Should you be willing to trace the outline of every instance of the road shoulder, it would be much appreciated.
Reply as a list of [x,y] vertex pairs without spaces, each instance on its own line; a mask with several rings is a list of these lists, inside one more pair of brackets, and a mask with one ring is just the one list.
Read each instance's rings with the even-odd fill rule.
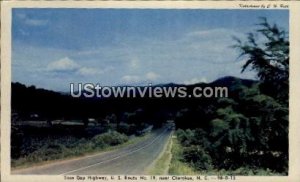
[[151,164],[145,171],[146,174],[153,175],[167,175],[168,173],[172,157],[172,151],[171,153],[172,145],[172,141],[173,131],[172,134],[169,136],[168,141],[164,147],[162,151],[156,159]]

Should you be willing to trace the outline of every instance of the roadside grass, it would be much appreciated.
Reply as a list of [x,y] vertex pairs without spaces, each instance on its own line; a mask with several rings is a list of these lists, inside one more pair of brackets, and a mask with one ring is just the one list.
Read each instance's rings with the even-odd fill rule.
[[198,170],[188,163],[184,162],[183,155],[183,146],[180,144],[175,135],[172,138],[172,147],[171,151],[172,153],[172,157],[169,170],[169,174],[172,175],[217,175],[228,176],[232,175],[243,176],[282,176],[282,174],[280,173],[275,172],[269,169],[265,169],[259,168],[254,169],[247,166],[244,166],[234,170],[219,169],[203,170]]
[[[13,170],[30,167],[42,165],[53,162],[56,162],[91,155],[101,152],[105,152],[115,150],[137,143],[146,139],[150,137],[154,133],[148,133],[144,135],[140,136],[135,136],[129,139],[128,137],[120,133],[112,135],[108,133],[104,133],[99,135],[93,139],[88,140],[83,138],[78,140],[74,143],[74,138],[70,138],[69,141],[68,145],[64,144],[67,143],[60,140],[52,140],[46,141],[40,148],[29,154],[21,157],[17,159],[11,159],[11,165]],[[115,139],[116,137],[118,137],[118,140]],[[112,138],[114,141],[110,141]],[[71,145],[69,143],[73,144]]]
[[183,175],[181,174],[188,175],[195,175],[200,174],[188,164],[184,162],[182,157],[183,149],[176,137],[175,134],[172,138],[172,147],[171,152],[172,157],[168,173],[171,175]]
[[172,147],[172,141],[171,136],[168,140],[168,144],[167,145],[162,153],[162,154],[150,167],[147,171],[147,174],[152,175],[166,175],[168,174],[169,166],[171,161],[172,155],[171,151]]

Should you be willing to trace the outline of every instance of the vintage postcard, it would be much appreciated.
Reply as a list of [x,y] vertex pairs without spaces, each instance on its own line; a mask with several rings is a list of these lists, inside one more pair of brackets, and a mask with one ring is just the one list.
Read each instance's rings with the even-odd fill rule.
[[300,2],[283,1],[128,1],[1,1],[1,180],[5,182],[28,181],[100,182],[105,181],[271,181],[300,181],[300,137],[299,133],[300,59]]

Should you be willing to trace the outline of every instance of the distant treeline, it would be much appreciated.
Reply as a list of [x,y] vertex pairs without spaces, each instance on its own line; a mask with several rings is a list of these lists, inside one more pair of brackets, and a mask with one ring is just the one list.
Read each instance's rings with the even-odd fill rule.
[[[41,89],[35,88],[35,86],[27,86],[20,83],[12,83],[12,112],[17,113],[20,120],[30,120],[30,116],[36,114],[42,120],[67,119],[82,119],[91,118],[100,119],[112,114],[116,115],[118,121],[126,122],[125,115],[134,112],[139,112],[142,117],[131,122],[147,122],[155,125],[159,125],[169,119],[175,119],[177,111],[195,106],[204,108],[213,106],[217,102],[218,98],[147,98],[86,98],[82,97],[78,98],[74,98],[67,94]],[[242,79],[231,77],[225,77],[208,84],[202,83],[187,86],[189,92],[195,87],[199,86],[201,87],[216,86],[229,87],[229,97],[234,97],[237,93],[236,88],[243,86],[247,87],[252,85],[256,81]],[[193,127],[198,124],[193,121],[186,121],[184,127]],[[165,86],[167,87],[171,86],[174,87],[183,85],[170,84],[166,85],[160,85],[161,87]],[[206,118],[205,113],[202,118]]]

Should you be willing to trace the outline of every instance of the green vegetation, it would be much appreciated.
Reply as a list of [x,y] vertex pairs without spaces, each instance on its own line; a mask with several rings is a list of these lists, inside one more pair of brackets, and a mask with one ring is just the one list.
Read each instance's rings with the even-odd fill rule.
[[[66,120],[62,119],[58,120],[40,121],[41,120],[34,121],[20,120],[20,119],[12,121],[11,139],[11,165],[13,168],[26,167],[36,164],[45,163],[55,160],[61,160],[78,156],[81,156],[98,152],[115,149],[121,147],[137,142],[149,136],[149,134],[152,129],[152,125],[141,122],[137,124],[121,122],[114,114],[108,114],[105,118],[99,119],[95,119],[90,122],[86,120]],[[136,115],[133,111],[132,116]],[[127,119],[125,116],[123,121]]]
[[172,153],[172,157],[169,169],[169,174],[172,175],[195,175],[199,174],[196,170],[191,167],[188,163],[183,160],[183,149],[181,145],[176,138],[172,138],[172,147],[171,151]]
[[[169,175],[245,175],[243,176],[250,175],[258,175],[262,176],[271,175],[282,175],[281,173],[275,172],[267,168],[268,169],[257,168],[257,169],[249,167],[250,166],[239,167],[235,169],[217,169],[211,165],[211,159],[208,154],[205,153],[203,149],[200,148],[200,146],[196,146],[194,145],[190,147],[186,146],[186,147],[179,142],[179,138],[172,138],[172,157],[169,170]],[[182,130],[178,130],[176,135],[179,136],[188,135],[195,132],[189,129],[185,132]],[[198,160],[194,164],[195,159],[200,159]],[[195,158],[189,158],[195,155]],[[203,161],[202,165],[199,161]]]
[[245,43],[237,39],[238,45],[234,46],[241,51],[241,56],[247,59],[242,71],[248,68],[257,71],[257,76],[261,81],[248,86],[237,84],[231,88],[233,95],[229,98],[222,98],[216,99],[216,103],[212,104],[207,107],[187,108],[179,111],[176,116],[175,122],[180,124],[190,120],[200,119],[201,127],[186,130],[178,129],[176,133],[178,141],[183,148],[178,153],[178,149],[171,150],[181,156],[178,160],[198,171],[206,173],[210,173],[229,172],[240,175],[288,175],[288,105],[289,43],[286,31],[279,29],[276,25],[270,26],[266,19],[262,19],[259,30],[255,33],[248,34],[248,39]]
[[[236,98],[219,99],[217,106],[213,112],[211,120],[203,124],[205,127],[193,129],[185,129],[187,130],[178,129],[176,133],[178,140],[183,147],[182,157],[184,161],[197,170],[214,170],[240,171],[241,176],[248,171],[254,174],[261,174],[260,170],[265,170],[271,173],[279,173],[282,175],[286,175],[288,171],[288,107],[284,104],[273,98],[262,93],[259,89],[258,85],[254,85],[249,88],[238,88],[240,95]],[[178,119],[183,120],[190,118],[187,113],[183,113]],[[245,166],[245,170],[241,170],[241,166]]]
[[[63,159],[81,156],[88,155],[98,152],[102,152],[119,148],[141,141],[150,136],[151,134],[141,136],[130,139],[125,135],[114,131],[101,134],[95,136],[91,139],[87,139],[83,138],[79,139],[75,137],[71,136],[62,137],[54,139],[55,138],[49,138],[42,140],[38,139],[31,142],[26,151],[22,151],[24,156],[16,159],[12,159],[12,167],[16,168],[23,167],[28,167],[34,164],[45,163],[50,161]],[[30,146],[33,151],[28,150]]]
[[[128,143],[128,136],[144,134],[153,126],[157,128],[161,127],[163,122],[174,121],[177,129],[176,134],[177,138],[173,139],[171,163],[169,169],[169,174],[218,174],[257,175],[288,175],[288,147],[289,81],[289,48],[288,33],[275,25],[271,25],[263,18],[257,31],[249,34],[245,42],[236,38],[236,43],[234,47],[240,51],[242,59],[246,61],[241,70],[251,69],[257,73],[258,80],[248,80],[231,77],[224,77],[210,83],[201,83],[188,86],[188,93],[196,87],[227,87],[229,91],[229,98],[200,98],[196,99],[172,98],[146,98],[122,99],[110,98],[101,100],[80,98],[76,99],[57,93],[25,86],[17,83],[12,85],[12,104],[16,118],[12,123],[12,154],[12,166],[14,167],[26,164],[63,158],[106,149]],[[26,125],[26,121],[31,121],[30,113],[38,113],[47,126],[45,130],[52,130],[47,134],[43,132],[42,127],[34,130]],[[157,169],[150,172],[154,174],[162,174],[166,166],[166,162],[171,155],[167,152],[157,162]],[[78,119],[85,124],[75,126],[59,124],[55,125],[58,117],[64,120]],[[90,127],[88,118],[94,118],[94,125]],[[172,84],[170,86],[175,87],[180,85]],[[116,131],[104,133],[108,131]]]
[[276,24],[272,25],[269,24],[266,18],[261,18],[261,22],[259,24],[259,29],[254,33],[249,33],[246,42],[243,42],[237,38],[236,39],[237,43],[234,47],[241,51],[241,57],[246,58],[246,62],[242,68],[242,72],[249,68],[257,72],[257,77],[263,82],[262,89],[269,95],[281,101],[286,103],[288,102],[289,68],[289,41],[288,32],[284,30],[279,28]]

